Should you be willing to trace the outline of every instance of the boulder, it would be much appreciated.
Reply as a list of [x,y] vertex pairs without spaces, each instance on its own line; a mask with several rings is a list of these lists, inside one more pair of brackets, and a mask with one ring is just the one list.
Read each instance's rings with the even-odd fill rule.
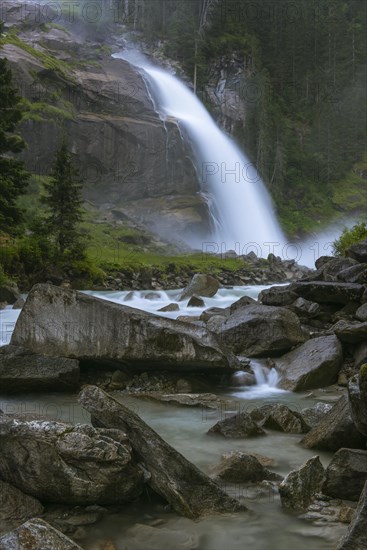
[[0,532],[9,530],[26,520],[43,514],[43,507],[39,501],[32,497],[23,493],[15,487],[1,480],[0,481]]
[[35,518],[24,523],[15,530],[0,537],[0,550],[83,550],[82,548],[66,536],[54,528],[43,520],[38,518]]
[[88,425],[72,425],[60,422],[40,420],[25,420],[1,414],[0,419],[0,477],[24,492],[43,501],[61,503],[85,505],[90,504],[111,504],[128,502],[140,495],[143,489],[144,477],[142,470],[133,460],[127,439],[122,432],[115,430],[96,429]]
[[81,404],[92,416],[95,422],[106,427],[126,431],[135,454],[142,462],[150,474],[149,485],[166,500],[178,514],[194,519],[207,514],[218,512],[232,512],[245,509],[237,500],[230,497],[213,481],[168,444],[136,414],[129,409],[95,386],[86,386],[82,391],[79,398]]
[[214,335],[204,328],[159,316],[67,289],[63,289],[47,284],[38,284],[33,287],[21,312],[13,333],[11,343],[25,347],[34,353],[75,358],[88,362],[113,364],[117,367],[128,364],[141,368],[175,369],[225,371],[238,367],[238,362],[232,354],[219,345]]
[[35,354],[19,346],[8,345],[0,348],[0,386],[3,391],[15,393],[19,393],[33,391],[73,391],[79,388],[79,363],[76,359],[72,359],[63,357],[51,357],[44,355]]
[[364,291],[364,286],[356,283],[331,282],[317,281],[313,281],[311,282],[296,282],[289,285],[289,289],[293,291],[298,296],[300,296],[308,300],[320,303],[331,303],[342,304],[344,305],[351,301],[360,302]]
[[367,303],[364,303],[358,308],[355,314],[356,319],[362,322],[363,322],[367,321]]
[[332,409],[332,405],[330,404],[320,402],[309,408],[305,408],[301,410],[301,415],[305,423],[309,428],[309,429],[313,428],[318,425],[325,415]]
[[187,299],[194,295],[208,297],[214,296],[220,287],[220,283],[213,277],[209,275],[199,273],[194,275],[191,281],[187,287],[183,290],[179,298],[179,302],[180,301]]
[[159,310],[157,311],[162,312],[179,311],[179,305],[176,303],[171,303],[159,309]]
[[351,258],[339,257],[340,258],[335,258],[331,260],[324,265],[322,269],[322,279],[325,281],[337,281],[340,273],[349,268],[359,264],[357,261]]
[[282,482],[279,487],[279,492],[281,499],[282,506],[285,508],[300,511],[306,510],[313,500],[316,493],[320,492],[325,472],[318,456],[314,456],[308,460],[297,470],[291,471]]
[[189,407],[198,407],[214,409],[220,409],[225,402],[214,394],[206,393],[196,394],[192,393],[164,394],[157,392],[136,392],[133,397],[151,400],[178,406]]
[[346,282],[364,284],[367,282],[367,264],[360,264],[356,263],[358,264],[345,269],[338,274],[337,279],[341,281]]
[[305,341],[305,337],[302,331],[299,319],[296,315],[287,309],[278,307],[253,304],[236,310],[222,325],[220,331],[220,340],[237,354],[252,357],[257,357],[273,355],[279,355],[290,349],[294,346]]
[[230,312],[229,308],[228,308],[211,307],[203,311],[200,316],[200,320],[204,321],[206,324],[212,317],[216,316],[219,316],[228,317],[230,313]]
[[207,433],[210,434],[220,435],[229,438],[236,438],[241,439],[265,435],[265,431],[259,426],[257,424],[248,413],[242,412],[228,417],[222,420],[218,421],[215,425],[211,427]]
[[320,306],[315,302],[308,301],[301,297],[299,297],[287,307],[295,313],[302,319],[310,319],[316,317],[320,311]]
[[225,311],[229,312],[227,316],[231,315],[237,311],[238,309],[242,309],[243,307],[248,305],[257,304],[258,302],[254,299],[248,296],[243,296],[238,300],[233,303],[230,307],[225,309]]
[[293,411],[285,405],[278,403],[266,404],[259,408],[254,409],[250,414],[251,418],[262,426],[266,428],[287,433],[306,433],[309,429],[299,412]]
[[268,289],[261,291],[259,295],[259,300],[262,304],[272,306],[287,306],[292,304],[297,298],[297,294],[291,291],[289,286],[275,286]]
[[365,445],[366,438],[358,432],[352,420],[350,404],[347,396],[343,395],[327,413],[323,417],[319,423],[302,439],[301,444],[308,448],[317,449],[321,449],[329,451],[336,451],[342,447],[361,448]]
[[203,299],[195,295],[193,295],[189,300],[187,306],[188,307],[204,307],[205,305],[205,303]]
[[331,497],[355,501],[358,501],[364,486],[367,480],[367,451],[357,449],[341,448],[336,452],[326,470],[325,475],[325,480],[322,487],[322,492]]
[[336,324],[332,326],[330,330],[334,332],[336,335],[342,342],[354,344],[365,342],[367,338],[367,321],[363,322],[353,322],[345,320],[339,320]]
[[354,244],[347,249],[346,254],[347,256],[356,260],[361,263],[367,263],[367,238],[362,241]]
[[351,413],[353,421],[358,431],[366,437],[367,437],[367,363],[360,368],[360,373],[354,376],[349,380],[348,387],[348,391]]
[[241,451],[233,451],[222,455],[220,463],[213,469],[213,475],[215,479],[232,483],[239,483],[258,482],[264,480],[278,481],[283,479],[282,476],[270,471],[262,465],[258,459],[254,456]]
[[275,361],[276,367],[281,376],[280,387],[292,391],[302,391],[327,386],[336,382],[342,363],[343,358],[341,345],[337,338],[333,335],[329,336],[322,336],[308,340],[304,344],[284,355]]
[[14,303],[12,307],[12,309],[20,309],[24,306],[25,300],[21,297],[19,297]]
[[315,265],[316,269],[319,269],[329,262],[333,260],[336,257],[332,256],[328,256],[324,255],[325,256],[321,256],[315,260]]
[[367,546],[367,482],[366,482],[359,499],[357,507],[355,511],[347,533],[339,543],[335,550],[365,550]]
[[20,294],[19,290],[16,286],[10,285],[1,285],[0,288],[0,302],[5,302],[10,305],[14,304],[20,297]]

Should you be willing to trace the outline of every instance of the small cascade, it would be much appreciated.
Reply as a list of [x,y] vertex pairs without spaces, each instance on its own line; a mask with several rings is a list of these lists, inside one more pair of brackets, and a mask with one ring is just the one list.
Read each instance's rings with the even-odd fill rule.
[[231,394],[235,397],[246,399],[252,399],[268,397],[280,393],[287,393],[286,391],[279,388],[277,386],[279,382],[279,375],[275,368],[269,369],[265,364],[265,360],[256,360],[252,359],[250,365],[257,383],[249,385],[249,381],[251,381],[251,374],[245,371],[238,371],[231,377],[231,385],[237,387],[237,391]]

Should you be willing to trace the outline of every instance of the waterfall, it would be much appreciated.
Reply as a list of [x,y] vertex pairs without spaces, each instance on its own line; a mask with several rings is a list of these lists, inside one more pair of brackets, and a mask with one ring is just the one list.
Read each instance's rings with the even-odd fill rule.
[[191,143],[198,176],[203,196],[206,197],[212,223],[213,251],[234,249],[237,253],[246,254],[252,250],[259,256],[265,256],[274,249],[277,254],[276,244],[283,246],[286,240],[277,221],[270,196],[256,169],[231,139],[219,128],[198,98],[190,90],[184,83],[167,71],[154,66],[141,54],[135,50],[125,50],[113,56],[126,60],[142,69],[160,115],[174,117],[183,128]]

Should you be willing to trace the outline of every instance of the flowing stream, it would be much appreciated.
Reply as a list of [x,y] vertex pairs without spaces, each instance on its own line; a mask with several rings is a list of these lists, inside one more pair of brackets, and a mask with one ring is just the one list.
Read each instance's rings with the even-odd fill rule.
[[[252,512],[206,518],[197,522],[182,518],[167,510],[162,503],[144,499],[128,505],[122,511],[107,515],[102,521],[86,529],[86,538],[80,544],[88,550],[104,550],[108,541],[112,542],[118,550],[159,550],[163,548],[210,550],[242,550],[249,547],[253,550],[310,550],[330,550],[335,547],[335,541],[344,534],[346,526],[339,523],[329,525],[322,520],[314,522],[302,520],[283,510],[278,496],[268,484],[257,485],[229,485],[225,488],[234,496],[241,498]],[[210,473],[223,453],[235,450],[254,452],[273,458],[276,463],[269,469],[285,475],[316,454],[313,450],[304,449],[299,445],[300,435],[268,431],[267,436],[244,440],[233,440],[205,435],[209,428],[227,415],[248,410],[266,403],[281,402],[296,410],[311,406],[319,400],[335,400],[335,395],[322,391],[309,394],[294,394],[277,388],[277,373],[266,368],[263,360],[252,360],[251,365],[256,377],[256,386],[241,386],[241,371],[230,387],[215,388],[213,392],[229,401],[216,409],[188,408],[141,400],[117,391],[115,396],[136,412],[170,444],[205,472]],[[177,302],[180,291],[163,291],[107,292],[85,291],[95,296],[160,314],[157,310],[169,303],[178,302],[180,312],[166,312],[165,316],[196,315],[211,306],[226,307],[244,295],[256,297],[265,286],[222,289],[212,298],[205,298],[205,308],[187,308],[187,301]],[[70,422],[90,423],[90,417],[78,404],[76,395],[54,394],[33,394],[10,396],[0,394],[0,409],[7,413],[30,413]],[[9,341],[19,310],[7,309],[0,311],[0,325],[3,345]],[[331,457],[330,453],[318,452],[324,465],[328,464]],[[155,299],[147,299],[150,293]]]

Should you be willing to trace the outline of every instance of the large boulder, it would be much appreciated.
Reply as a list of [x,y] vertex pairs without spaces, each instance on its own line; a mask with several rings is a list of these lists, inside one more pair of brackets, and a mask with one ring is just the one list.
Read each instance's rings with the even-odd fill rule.
[[324,265],[322,269],[322,275],[324,276],[321,278],[325,281],[337,281],[340,273],[349,268],[359,264],[357,261],[351,258],[339,257],[341,258],[335,258],[331,260]]
[[363,489],[356,509],[347,533],[339,543],[336,550],[365,550],[367,547],[367,482],[366,482]]
[[363,304],[357,309],[357,310],[355,314],[356,319],[359,321],[363,322],[367,321],[367,302]]
[[216,512],[230,512],[246,509],[235,499],[231,498],[213,481],[168,444],[136,414],[126,407],[98,388],[93,386],[87,386],[82,391],[79,399],[81,404],[92,416],[94,422],[105,427],[126,431],[135,454],[142,462],[150,474],[149,485],[169,503],[178,514],[194,519],[204,515]]
[[361,367],[359,374],[354,376],[349,380],[348,387],[348,391],[351,413],[353,421],[358,431],[366,437],[367,437],[367,363]]
[[331,303],[342,304],[344,305],[352,301],[360,302],[364,291],[364,286],[356,283],[329,282],[319,281],[313,281],[311,282],[298,282],[292,283],[289,287],[294,293],[308,300],[320,303]]
[[344,282],[356,283],[363,284],[367,283],[367,264],[357,264],[345,269],[338,274],[338,280]]
[[213,469],[213,476],[217,479],[231,483],[239,483],[258,482],[264,480],[269,480],[278,481],[284,478],[275,473],[270,471],[262,465],[258,459],[254,456],[241,451],[233,451],[222,455],[220,463]]
[[305,423],[309,428],[309,429],[313,428],[318,425],[325,415],[327,413],[331,410],[332,406],[333,405],[321,402],[317,402],[314,406],[302,409],[300,413]]
[[351,245],[348,250],[347,248],[346,254],[347,256],[356,260],[361,263],[367,263],[367,238],[362,241],[358,243]]
[[81,505],[94,504],[110,504],[128,502],[139,496],[143,489],[144,479],[143,471],[133,460],[126,436],[116,430],[96,429],[87,425],[72,425],[60,422],[40,420],[25,420],[0,414],[0,477],[22,491],[43,501]]
[[337,338],[334,335],[317,337],[309,340],[299,347],[289,352],[276,360],[276,368],[281,376],[280,387],[292,391],[303,391],[329,385],[336,381],[342,364],[343,357],[341,345]]
[[324,477],[324,469],[318,456],[313,456],[297,470],[291,471],[282,482],[279,487],[279,491],[281,499],[282,506],[286,508],[298,511],[306,510],[313,500],[316,493],[320,491]]
[[183,290],[179,298],[179,302],[180,301],[187,299],[195,295],[199,296],[210,297],[214,296],[220,287],[220,283],[213,277],[209,275],[199,273],[194,275],[191,281],[187,287]]
[[358,432],[352,420],[350,404],[347,396],[343,395],[332,408],[325,414],[317,425],[302,439],[301,444],[308,448],[317,449],[321,449],[329,451],[336,451],[342,447],[359,448],[363,448],[366,438]]
[[233,350],[236,354],[251,357],[257,357],[273,355],[279,355],[287,351],[296,345],[305,341],[305,336],[301,328],[300,322],[297,316],[286,308],[254,304],[238,309],[221,325],[219,334],[222,342]]
[[13,345],[23,346],[35,353],[53,356],[71,357],[90,362],[102,362],[119,365],[128,363],[138,368],[161,369],[214,370],[223,371],[238,367],[238,362],[235,357],[220,346],[214,336],[204,328],[155,315],[123,305],[100,299],[71,290],[64,289],[47,284],[38,284],[32,288],[17,322],[11,341]]
[[244,412],[236,414],[219,421],[206,432],[210,434],[220,435],[229,438],[237,438],[241,439],[258,436],[265,435],[265,431],[255,422],[249,414]]
[[326,475],[322,490],[326,495],[336,498],[358,501],[364,486],[367,480],[367,451],[354,449],[342,448],[336,452],[326,470]]
[[82,550],[82,548],[66,536],[41,519],[36,518],[26,522],[16,529],[0,537],[0,550]]
[[9,392],[50,391],[72,391],[78,389],[79,385],[79,360],[62,357],[52,357],[35,354],[19,346],[8,345],[0,348],[0,386],[3,391]]
[[43,511],[43,507],[37,499],[23,493],[15,487],[1,480],[0,481],[0,532],[9,530],[30,518],[42,515]]

